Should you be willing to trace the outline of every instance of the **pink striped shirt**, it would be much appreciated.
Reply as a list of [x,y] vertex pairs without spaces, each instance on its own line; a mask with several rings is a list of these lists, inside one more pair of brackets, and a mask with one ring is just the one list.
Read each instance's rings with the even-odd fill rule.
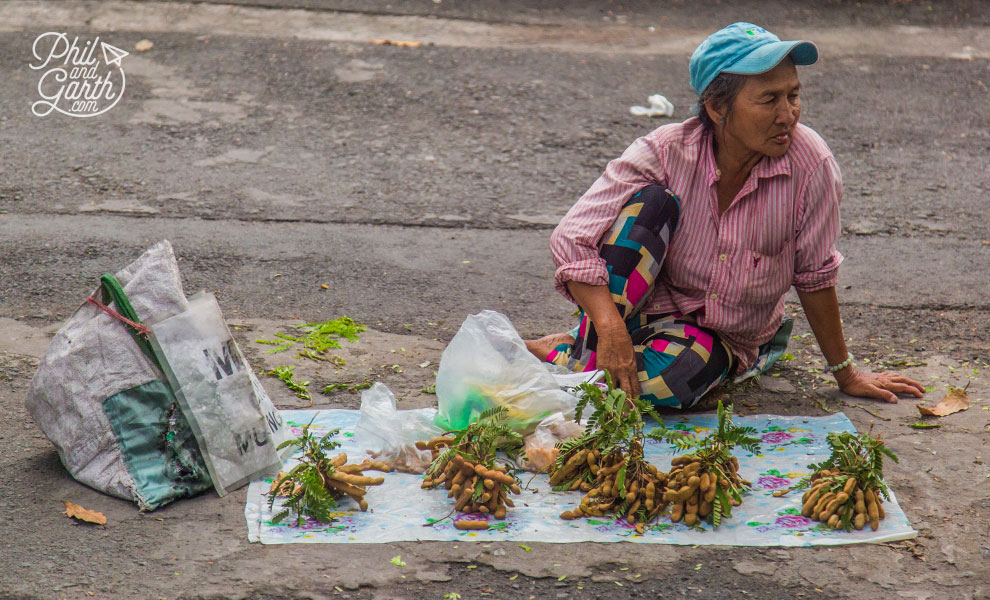
[[569,279],[594,285],[608,285],[608,275],[598,247],[603,235],[610,229],[626,201],[642,187],[655,183],[670,189],[680,200],[680,218],[652,297],[644,304],[643,313],[695,313],[698,324],[718,332],[737,356],[739,373],[755,363],[759,346],[770,340],[781,323],[786,293],[792,284],[798,291],[813,291],[837,285],[837,269],[843,258],[834,246],[840,229],[841,174],[829,147],[814,130],[799,124],[787,153],[777,158],[764,157],[755,167],[731,205],[719,217],[715,183],[718,179],[709,135],[705,135],[697,117],[684,122],[665,125],[636,140],[619,158],[609,162],[604,173],[567,213],[551,236],[551,249],[556,265],[555,286],[572,303],[564,283]]

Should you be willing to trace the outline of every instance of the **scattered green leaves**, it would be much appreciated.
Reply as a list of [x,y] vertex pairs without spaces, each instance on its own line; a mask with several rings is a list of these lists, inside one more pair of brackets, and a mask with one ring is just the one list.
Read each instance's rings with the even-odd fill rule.
[[355,384],[343,383],[336,383],[327,385],[322,391],[323,394],[328,395],[335,390],[356,391],[367,389],[373,385],[373,382],[363,382]]
[[406,566],[406,563],[401,559],[401,555],[397,555],[390,560],[390,563],[396,566],[402,567]]
[[296,366],[290,366],[284,365],[267,372],[268,375],[274,376],[281,381],[286,384],[288,388],[294,392],[296,396],[302,399],[312,401],[308,388],[310,381],[305,381],[301,382],[297,381],[293,378],[293,372]]
[[936,428],[940,427],[940,423],[936,422],[930,422],[916,421],[908,426],[914,429],[929,429]]

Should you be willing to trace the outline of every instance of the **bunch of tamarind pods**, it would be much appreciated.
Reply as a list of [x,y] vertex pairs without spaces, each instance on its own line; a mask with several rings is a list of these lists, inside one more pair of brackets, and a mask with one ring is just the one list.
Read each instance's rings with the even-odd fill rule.
[[[552,472],[550,482],[553,486],[561,485],[574,478],[568,489],[587,492],[578,507],[571,511],[565,511],[559,516],[566,520],[588,517],[602,517],[609,513],[616,513],[623,517],[641,534],[645,531],[645,525],[651,521],[668,505],[659,498],[666,479],[666,475],[644,460],[641,454],[629,458],[621,452],[613,452],[603,458],[599,450],[587,448],[576,452],[559,468]],[[617,475],[625,464],[624,490],[618,485]],[[584,474],[590,470],[595,482],[586,482]]]
[[[712,512],[718,488],[722,487],[727,493],[731,485],[740,489],[746,482],[738,476],[739,462],[734,456],[729,461],[723,464],[723,470],[729,479],[721,478],[707,469],[700,459],[690,455],[685,455],[674,458],[671,462],[673,468],[668,476],[667,486],[663,494],[663,501],[671,503],[671,520],[678,523],[682,518],[686,525],[692,526]],[[734,506],[740,503],[730,494],[730,503]]]
[[842,473],[837,468],[816,472],[812,477],[812,485],[805,493],[802,499],[802,515],[827,524],[831,528],[837,529],[843,526],[843,521],[847,519],[857,530],[863,529],[868,522],[874,532],[879,528],[879,521],[885,517],[881,496],[878,491],[868,487],[864,489],[856,478]]
[[[367,487],[381,485],[384,481],[384,477],[369,477],[364,475],[363,470],[373,470],[383,472],[392,471],[384,462],[366,460],[359,464],[347,464],[347,453],[339,453],[329,462],[330,469],[320,469],[324,479],[324,486],[329,494],[335,498],[340,498],[346,495],[355,500],[362,511],[367,511],[368,504],[364,497],[367,492]],[[274,480],[268,494],[276,493],[280,496],[288,496],[299,490],[300,486],[285,479],[286,473],[281,471]]]
[[[428,473],[420,486],[424,489],[432,489],[442,484],[448,491],[448,497],[455,499],[454,510],[467,513],[481,513],[490,514],[500,520],[505,518],[508,507],[515,507],[509,493],[519,495],[521,491],[516,480],[503,465],[488,466],[467,460],[460,453],[455,453],[440,472],[430,477]],[[416,442],[419,449],[430,449],[436,459],[443,449],[450,447],[455,439],[443,436],[426,442]],[[455,521],[455,526],[461,529],[480,529],[487,528],[487,521],[463,521]],[[476,497],[475,491],[480,481],[483,491],[481,495]]]

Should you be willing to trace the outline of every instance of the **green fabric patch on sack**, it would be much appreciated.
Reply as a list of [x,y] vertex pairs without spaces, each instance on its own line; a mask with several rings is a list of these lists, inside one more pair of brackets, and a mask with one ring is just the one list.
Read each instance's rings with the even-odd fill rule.
[[179,498],[194,495],[212,486],[203,458],[189,424],[177,403],[171,390],[164,382],[155,380],[121,392],[103,400],[103,409],[111,425],[129,472],[135,484],[138,503],[142,510],[153,510]]

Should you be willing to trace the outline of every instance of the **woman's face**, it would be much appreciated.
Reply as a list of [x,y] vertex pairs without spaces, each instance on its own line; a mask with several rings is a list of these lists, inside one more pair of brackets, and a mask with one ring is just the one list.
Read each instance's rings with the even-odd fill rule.
[[772,157],[781,156],[787,151],[800,116],[799,82],[796,68],[788,58],[768,72],[747,77],[728,114],[724,116],[725,122],[723,127],[724,139],[730,150],[755,152]]

